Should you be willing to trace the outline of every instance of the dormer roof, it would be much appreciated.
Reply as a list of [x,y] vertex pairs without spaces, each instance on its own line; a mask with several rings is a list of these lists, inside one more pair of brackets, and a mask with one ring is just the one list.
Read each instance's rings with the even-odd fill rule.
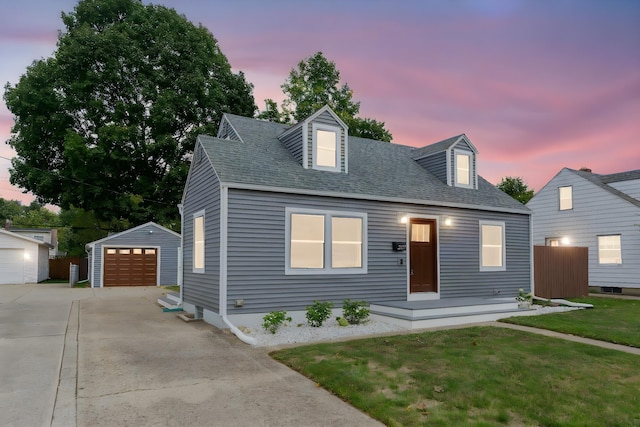
[[[243,143],[226,140],[204,135],[198,137],[197,144],[206,154],[205,159],[211,163],[222,185],[232,188],[240,188],[296,194],[305,194],[345,198],[477,208],[486,210],[531,213],[528,209],[478,176],[477,191],[447,185],[413,159],[418,148],[350,136],[348,146],[349,165],[348,173],[336,173],[302,167],[299,154],[287,147],[283,140],[292,135],[302,122],[291,126],[228,114],[224,116],[242,138]],[[461,141],[462,135],[458,135],[456,140]]]

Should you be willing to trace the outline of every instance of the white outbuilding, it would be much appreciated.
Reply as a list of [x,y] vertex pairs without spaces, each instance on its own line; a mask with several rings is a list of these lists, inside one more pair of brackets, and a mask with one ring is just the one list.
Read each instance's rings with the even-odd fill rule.
[[40,241],[8,231],[0,229],[0,285],[5,284],[15,284],[36,283],[48,279],[49,273],[49,253],[50,245]]

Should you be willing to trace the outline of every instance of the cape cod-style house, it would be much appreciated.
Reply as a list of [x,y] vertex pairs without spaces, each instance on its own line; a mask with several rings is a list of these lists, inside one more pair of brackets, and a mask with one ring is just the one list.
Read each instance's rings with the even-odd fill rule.
[[532,283],[530,229],[532,220],[529,210],[478,175],[478,151],[465,134],[419,148],[348,136],[348,128],[330,108],[325,107],[293,127],[225,113],[216,136],[201,136],[197,140],[182,202],[183,268],[182,300],[185,309],[219,327],[233,327],[245,317],[255,317],[280,309],[299,316],[314,300],[333,301],[338,308],[344,299],[369,301],[372,313],[391,317],[417,327],[422,321],[471,305],[473,312],[500,313],[512,310],[519,287],[529,291]]

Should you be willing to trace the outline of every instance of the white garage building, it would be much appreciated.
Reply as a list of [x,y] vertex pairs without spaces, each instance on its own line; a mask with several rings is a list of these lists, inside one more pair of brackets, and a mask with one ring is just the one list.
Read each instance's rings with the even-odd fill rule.
[[4,230],[0,229],[0,284],[15,284],[36,283],[48,279],[49,273],[49,250],[51,246],[46,243],[24,236]]

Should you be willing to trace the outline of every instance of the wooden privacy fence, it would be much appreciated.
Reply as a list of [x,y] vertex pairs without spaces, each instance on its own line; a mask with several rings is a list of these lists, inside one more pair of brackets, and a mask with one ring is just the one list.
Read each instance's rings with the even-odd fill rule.
[[588,247],[552,246],[534,246],[534,273],[535,295],[544,298],[567,298],[588,296]]
[[79,266],[79,281],[86,280],[88,277],[88,259],[79,257],[63,257],[59,258],[49,259],[49,278],[55,280],[69,280],[70,264],[74,264]]

